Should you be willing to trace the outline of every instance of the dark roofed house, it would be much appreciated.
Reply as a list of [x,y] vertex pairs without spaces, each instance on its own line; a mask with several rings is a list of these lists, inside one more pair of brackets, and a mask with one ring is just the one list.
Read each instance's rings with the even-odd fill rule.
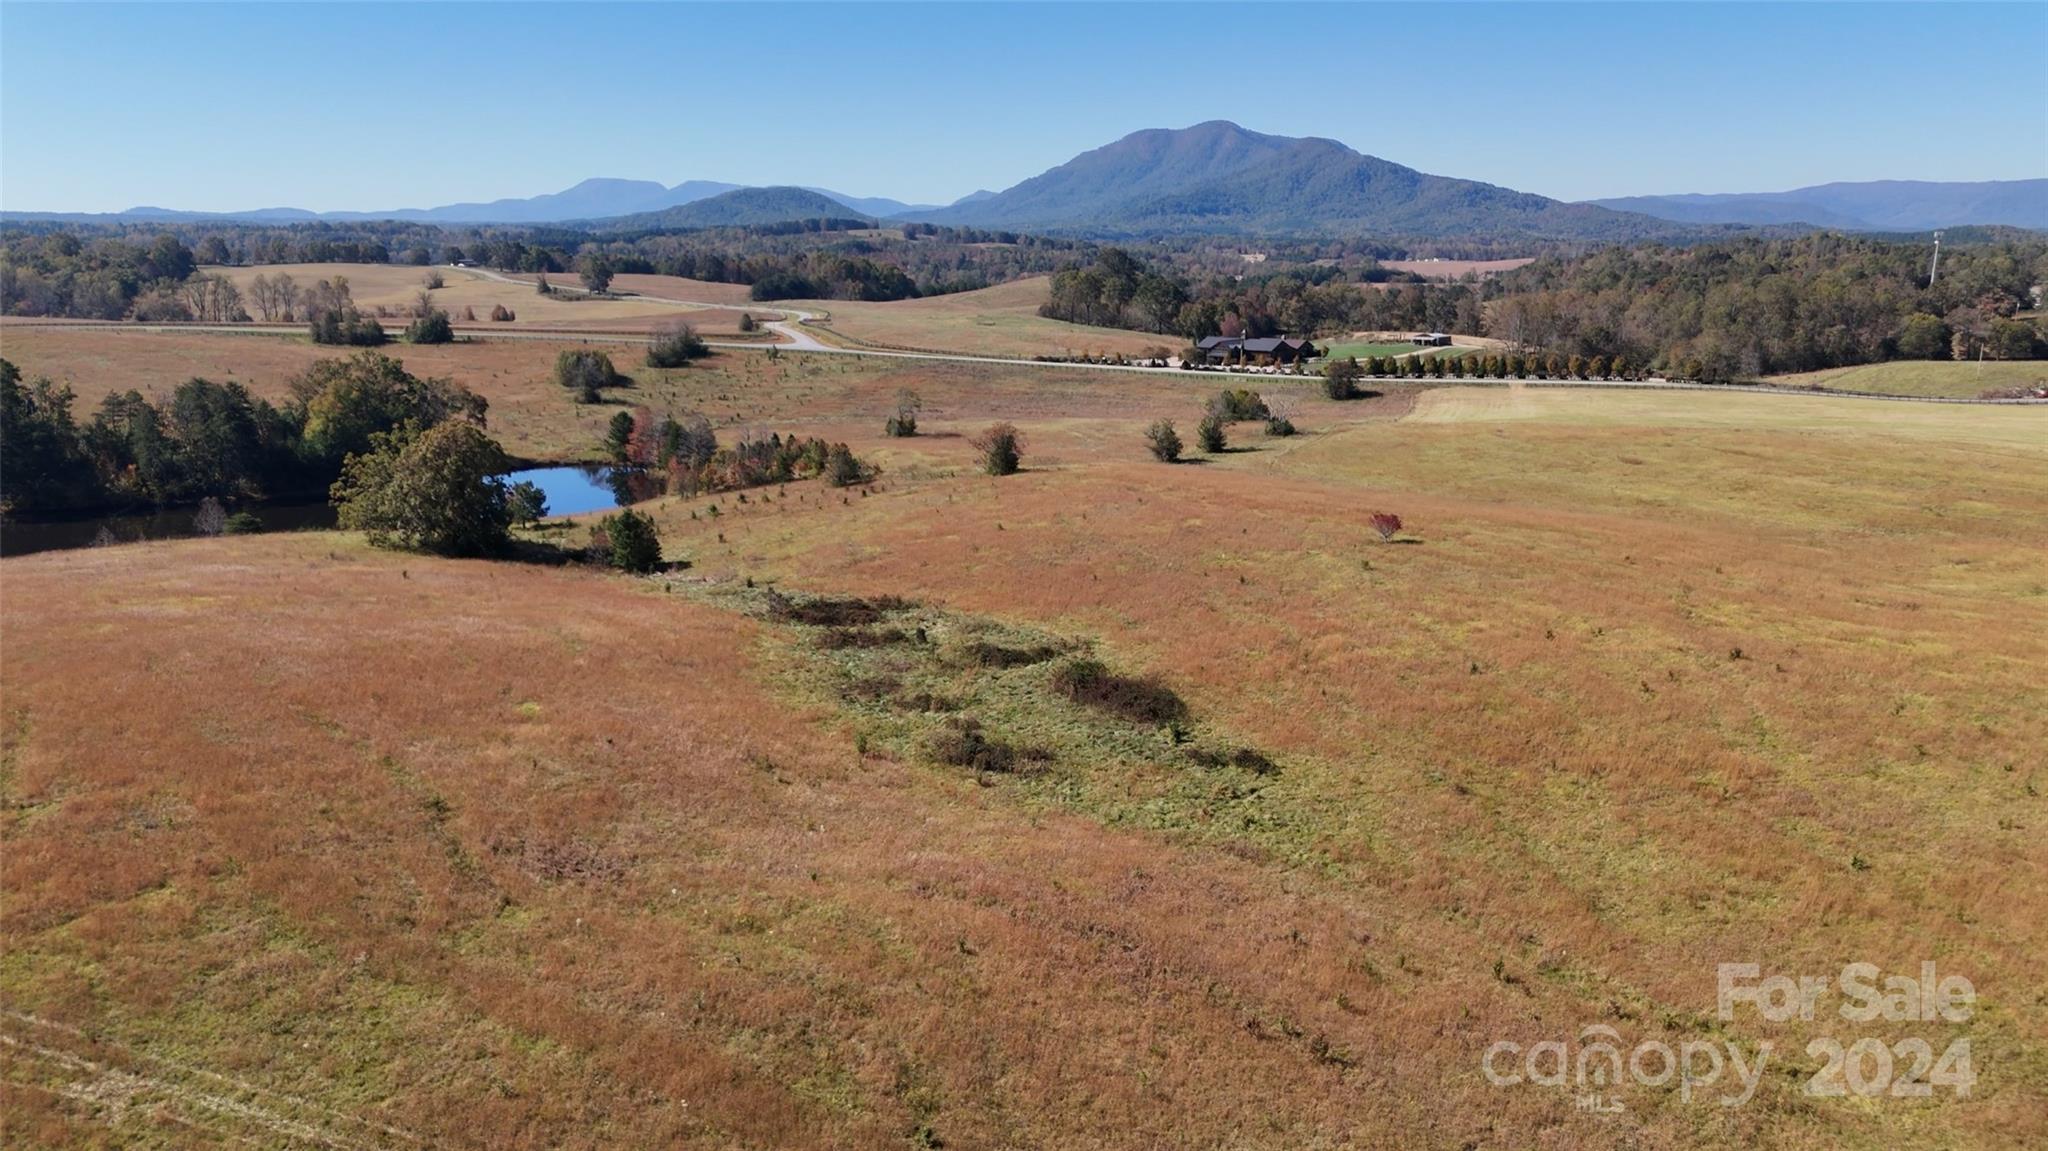
[[1215,364],[1227,363],[1236,354],[1241,355],[1241,362],[1252,364],[1300,364],[1321,353],[1308,339],[1288,337],[1251,338],[1212,336],[1201,340],[1198,345],[1208,362]]

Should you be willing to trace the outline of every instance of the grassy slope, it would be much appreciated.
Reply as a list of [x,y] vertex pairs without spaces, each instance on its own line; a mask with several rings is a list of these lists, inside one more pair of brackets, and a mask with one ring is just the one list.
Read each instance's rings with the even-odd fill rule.
[[1793,387],[1816,386],[1833,390],[1916,396],[1974,398],[1988,389],[2048,384],[2048,361],[1988,361],[1981,363],[1901,361],[1770,377],[1762,382]]
[[[5,1004],[105,1035],[101,1056],[175,1058],[456,1143],[874,1144],[930,1129],[955,1146],[1220,1144],[1529,1143],[1539,1130],[1572,1145],[1988,1145],[2045,1134],[2025,1086],[2048,1074],[2036,957],[2043,949],[2039,685],[2048,628],[2048,423],[2042,412],[1721,395],[1446,388],[1339,406],[1287,385],[1304,437],[1271,442],[1238,425],[1244,451],[1174,470],[1145,460],[1138,429],[1161,413],[1192,424],[1201,390],[1183,381],[946,365],[844,366],[788,355],[771,380],[685,375],[744,422],[845,437],[888,469],[871,497],[814,488],[656,505],[672,554],[727,591],[672,591],[570,572],[378,556],[342,539],[221,541],[32,557],[0,565],[8,642]],[[1474,1073],[1487,1042],[1560,1036],[1609,1020],[1631,1038],[1697,1034],[1719,961],[1827,973],[1856,958],[1907,971],[1929,957],[1968,973],[1983,996],[1977,1097],[1964,1104],[1856,1106],[1801,1098],[1787,1075],[1738,1113],[1642,1091],[1618,1120],[1580,1115],[1563,1094],[1490,1089]],[[950,655],[973,636],[1091,645],[1116,667],[1160,673],[1193,705],[1197,742],[1258,747],[1282,766],[1268,779],[1180,763],[1153,732],[1102,723],[1050,695],[1045,665],[992,674]],[[751,623],[741,578],[922,599],[933,649],[820,652],[802,630]],[[883,675],[951,699],[1003,736],[1058,752],[1044,772],[980,789],[918,753],[940,716],[878,706],[864,685]],[[964,434],[997,417],[1025,427],[1030,472],[1001,482],[970,475]],[[883,442],[878,420],[902,385],[926,395],[928,437]],[[1807,1030],[1737,1025],[1803,1071]],[[1404,515],[1417,546],[1371,544],[1363,519],[1381,507]],[[16,1088],[9,1108],[82,1140],[48,1097]],[[52,1063],[12,1056],[9,1080],[56,1077]],[[109,729],[105,699],[142,700]]]
[[[431,291],[435,304],[459,318],[465,307],[474,309],[478,321],[487,321],[491,306],[500,303],[514,311],[518,318],[506,327],[598,326],[637,329],[676,319],[691,319],[707,330],[732,328],[738,317],[661,302],[630,298],[589,300],[574,292],[545,297],[528,287],[490,279],[470,270],[443,267],[431,269],[442,277],[445,287]],[[302,289],[320,280],[343,276],[349,281],[352,297],[361,308],[410,309],[430,269],[404,265],[340,264],[301,264],[208,269],[229,276],[246,295],[255,275],[290,275]],[[566,273],[552,277],[557,283],[576,286],[576,276]],[[400,321],[387,323],[386,327],[403,327]]]
[[1011,357],[1114,353],[1135,354],[1148,347],[1163,346],[1177,352],[1184,342],[1177,337],[1065,323],[1040,317],[1036,311],[1047,299],[1049,278],[1031,277],[972,292],[894,302],[794,301],[797,307],[829,313],[831,329],[857,339],[885,345]]

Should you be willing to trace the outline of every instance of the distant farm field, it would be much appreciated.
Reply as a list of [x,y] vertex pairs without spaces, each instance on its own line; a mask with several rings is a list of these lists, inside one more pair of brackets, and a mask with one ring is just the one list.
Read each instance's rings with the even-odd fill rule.
[[1113,353],[1134,355],[1150,347],[1165,347],[1176,353],[1186,343],[1180,337],[1064,323],[1037,315],[1048,296],[1049,278],[1031,277],[976,291],[892,302],[824,301],[791,301],[792,306],[829,314],[829,328],[850,338],[879,345],[1005,357],[1058,356]]
[[1790,387],[1821,387],[1827,389],[1897,395],[1962,398],[1975,398],[1988,390],[2019,386],[2024,387],[2048,385],[2048,361],[1995,361],[1973,362],[1926,361],[1896,361],[1885,363],[1768,377],[1759,382]]
[[1532,257],[1494,260],[1426,260],[1382,261],[1382,266],[1399,271],[1414,273],[1429,279],[1457,279],[1469,273],[1485,276],[1515,269],[1534,262]]
[[[506,306],[517,316],[507,327],[607,327],[622,330],[643,330],[674,320],[690,320],[708,332],[736,328],[737,312],[707,310],[680,304],[634,298],[588,299],[574,291],[544,297],[530,286],[496,280],[470,269],[380,264],[301,264],[214,268],[208,270],[229,276],[246,295],[255,276],[289,275],[301,288],[339,276],[348,279],[353,300],[367,311],[380,307],[401,312],[412,307],[429,274],[440,276],[445,286],[430,293],[434,304],[464,323],[466,312],[474,314],[476,323],[488,323],[492,305]],[[568,288],[579,284],[573,273],[563,273],[552,278]]]

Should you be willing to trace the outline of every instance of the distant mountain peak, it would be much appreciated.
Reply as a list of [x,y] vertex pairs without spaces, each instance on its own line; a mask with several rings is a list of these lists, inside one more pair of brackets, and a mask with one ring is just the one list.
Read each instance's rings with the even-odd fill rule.
[[1369,155],[1327,138],[1278,136],[1255,132],[1228,120],[1210,120],[1181,129],[1153,128],[1135,131],[992,196],[970,198],[919,217],[937,223],[1107,235],[1188,232],[1250,233],[1323,232],[1617,239],[1672,230],[1648,219],[1588,206],[1567,204],[1478,182],[1433,176]]

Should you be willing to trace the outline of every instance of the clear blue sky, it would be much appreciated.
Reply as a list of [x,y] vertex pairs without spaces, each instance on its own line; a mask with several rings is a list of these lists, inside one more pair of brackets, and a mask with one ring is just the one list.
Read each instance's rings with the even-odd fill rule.
[[47,5],[0,3],[0,207],[103,212],[143,204],[192,209],[382,209],[553,192],[589,176],[807,184],[912,201],[947,201],[980,187],[1000,189],[1133,130],[1228,118],[1265,133],[1326,136],[1410,166],[1569,199],[1641,193],[1777,190],[1826,180],[2023,178],[2048,175],[2048,5],[1643,4],[1235,5],[906,5],[488,4]]

